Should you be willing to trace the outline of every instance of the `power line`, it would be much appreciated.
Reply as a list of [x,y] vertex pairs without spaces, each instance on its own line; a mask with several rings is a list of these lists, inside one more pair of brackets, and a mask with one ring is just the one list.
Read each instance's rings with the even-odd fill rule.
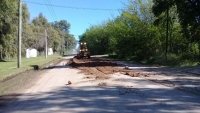
[[51,6],[50,6],[56,19],[57,20],[58,20],[54,9],[52,6],[52,5],[51,0],[46,0],[50,2],[49,3]]
[[[48,11],[49,9],[50,14],[53,19],[54,21],[55,19],[55,17],[54,17],[51,9],[49,5],[47,5]],[[46,0],[43,0],[47,3],[45,4],[48,4]]]
[[48,5],[47,8],[48,6],[49,10],[54,18],[54,20],[57,20],[57,17],[51,3],[50,0],[45,0]]
[[[50,5],[54,7],[66,8],[71,9],[84,10],[96,10],[109,11],[113,11],[126,10],[124,9],[110,9],[96,8],[91,8],[77,7],[66,6],[56,5]],[[23,1],[23,2],[35,4],[41,5],[45,5],[50,6],[47,4],[42,3],[27,1]]]

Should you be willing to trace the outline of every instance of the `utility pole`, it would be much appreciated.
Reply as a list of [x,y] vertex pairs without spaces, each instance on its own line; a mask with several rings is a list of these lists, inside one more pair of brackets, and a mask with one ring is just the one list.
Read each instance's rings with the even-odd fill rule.
[[47,46],[47,41],[48,35],[47,34],[47,30],[45,28],[45,58],[47,58],[48,51],[46,50],[48,49]]
[[67,40],[67,47],[66,48],[68,54],[68,38]]
[[19,23],[18,28],[18,68],[22,67],[21,66],[21,40],[22,26],[22,0],[19,0],[18,9],[18,15],[19,13],[18,18],[19,22],[18,25]]
[[168,36],[169,22],[168,18],[169,16],[169,8],[167,7],[166,15],[167,17],[166,16],[167,20],[166,33],[166,59],[167,61],[168,49]]
[[199,51],[199,66],[200,64],[200,40],[198,45]]
[[62,52],[61,53],[64,57],[64,50],[65,46],[64,37],[64,33],[63,31],[62,36],[61,49]]

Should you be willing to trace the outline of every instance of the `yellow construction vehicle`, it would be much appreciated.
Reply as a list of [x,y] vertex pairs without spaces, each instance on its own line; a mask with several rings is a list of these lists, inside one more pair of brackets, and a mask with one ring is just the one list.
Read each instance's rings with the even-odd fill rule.
[[86,42],[81,42],[80,45],[80,49],[78,55],[77,53],[77,58],[90,58],[90,52],[88,51],[87,44]]

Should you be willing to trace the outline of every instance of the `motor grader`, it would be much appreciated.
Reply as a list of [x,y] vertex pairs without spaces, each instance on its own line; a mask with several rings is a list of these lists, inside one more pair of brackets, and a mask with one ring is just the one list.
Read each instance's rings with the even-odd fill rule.
[[88,51],[87,44],[86,42],[81,42],[80,45],[80,49],[78,55],[77,53],[77,58],[90,58],[90,52]]

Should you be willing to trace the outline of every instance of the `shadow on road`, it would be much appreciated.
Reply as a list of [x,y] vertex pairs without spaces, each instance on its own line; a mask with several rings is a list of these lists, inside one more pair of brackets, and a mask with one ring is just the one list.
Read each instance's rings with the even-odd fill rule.
[[56,69],[67,68],[71,68],[71,66],[63,65],[59,65],[61,66],[54,66],[46,68],[44,69],[53,69],[58,68]]
[[173,75],[175,74],[176,75],[180,75],[184,76],[185,73],[185,75],[200,76],[200,66],[195,66],[179,67],[162,67],[150,66],[135,64],[127,63],[119,62],[118,61],[119,65],[123,66],[127,65],[131,67],[129,68],[133,70],[140,71],[153,72],[159,74],[165,74],[169,75],[169,76],[173,74]]
[[155,89],[143,88],[138,89],[133,86],[128,87],[110,86],[94,86],[72,87],[69,85],[67,86],[53,89],[53,91],[36,94],[26,94],[22,96],[24,98],[20,98],[8,106],[3,108],[2,112],[8,113],[17,112],[27,112],[31,113],[40,112],[59,112],[82,113],[134,113],[132,112],[139,113],[143,112],[148,113],[156,113],[177,112],[200,112],[199,104],[200,106],[200,97],[189,94],[176,90],[168,88],[159,89],[159,88]]
[[200,68],[199,66],[183,67],[157,67],[134,64],[126,63],[121,63],[119,62],[121,66],[129,65],[129,71],[139,72],[146,73],[151,75],[150,79],[149,78],[145,78],[148,79],[154,81],[154,82],[169,86],[169,87],[173,87],[179,89],[195,94],[200,95]]
[[76,56],[78,54],[70,54],[66,55],[61,55],[64,57],[72,56]]

